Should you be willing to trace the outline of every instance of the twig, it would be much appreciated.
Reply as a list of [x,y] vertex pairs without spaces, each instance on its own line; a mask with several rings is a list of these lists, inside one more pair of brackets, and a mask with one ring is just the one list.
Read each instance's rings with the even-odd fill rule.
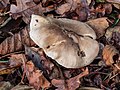
[[1,26],[0,24],[0,28],[4,27],[12,18],[10,16]]
[[19,52],[14,52],[7,54],[3,56],[0,56],[0,59],[4,58],[11,55],[12,54],[24,53],[24,51],[17,51]]
[[119,70],[120,70],[120,67],[116,64],[114,64],[115,67]]
[[116,74],[109,78],[111,79],[117,76],[119,73]]
[[10,13],[11,12],[3,12],[5,13],[0,13],[0,17],[2,17]]

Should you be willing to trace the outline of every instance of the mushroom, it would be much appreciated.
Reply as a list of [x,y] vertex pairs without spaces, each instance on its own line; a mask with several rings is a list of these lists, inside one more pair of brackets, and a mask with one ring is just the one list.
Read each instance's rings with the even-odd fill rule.
[[[32,15],[31,21],[30,24],[30,36],[33,41],[34,41],[41,49],[42,47],[47,56],[51,57],[53,59],[58,63],[63,66],[67,68],[78,68],[83,67],[90,64],[94,59],[97,55],[99,50],[99,46],[96,40],[94,40],[96,36],[94,32],[90,27],[88,27],[82,23],[82,27],[85,27],[86,29],[82,28],[82,30],[79,25],[78,27],[76,24],[78,23],[80,25],[81,21],[80,24],[77,20],[77,22],[74,20],[73,19],[73,24],[77,26],[77,27],[74,28],[70,27],[69,29],[69,23],[63,24],[66,25],[67,25],[67,27],[62,24],[62,26],[59,25],[59,23],[53,23],[51,18],[51,20],[47,18],[40,16],[36,15]],[[91,32],[88,31],[92,30]],[[71,23],[70,25],[72,25]],[[66,28],[64,28],[65,26]],[[67,30],[65,29],[67,28]],[[91,36],[92,38],[90,38]],[[93,37],[94,39],[92,39]],[[53,19],[54,21],[54,18]],[[75,21],[75,24],[74,22]],[[89,29],[91,30],[88,30]]]

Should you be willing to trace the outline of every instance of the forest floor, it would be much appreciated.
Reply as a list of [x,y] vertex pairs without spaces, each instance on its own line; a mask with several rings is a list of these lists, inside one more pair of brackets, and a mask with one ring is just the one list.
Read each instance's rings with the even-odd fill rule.
[[[0,90],[120,90],[120,0],[0,0]],[[63,67],[57,63],[45,54],[42,48],[40,48],[30,39],[29,34],[30,29],[29,26],[32,14],[48,17],[55,18],[67,18],[72,20],[76,20],[87,24],[94,30],[97,36],[96,40],[99,44],[99,52],[98,56],[94,59],[92,63],[88,65],[81,68],[76,68],[72,69]]]

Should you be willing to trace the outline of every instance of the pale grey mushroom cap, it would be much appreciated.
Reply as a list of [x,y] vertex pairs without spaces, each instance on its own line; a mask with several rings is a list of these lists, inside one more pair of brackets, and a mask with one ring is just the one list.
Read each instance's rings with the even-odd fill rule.
[[[76,33],[78,32],[79,35],[80,31],[84,37],[82,37],[78,35],[77,34],[74,36],[76,39],[76,41],[72,40],[71,37],[68,36],[64,34],[62,30],[63,30],[62,25],[61,27],[56,23],[52,23],[49,19],[41,16],[36,15],[32,15],[31,21],[30,24],[30,36],[33,41],[34,41],[41,49],[42,47],[46,54],[47,55],[53,59],[58,63],[63,66],[67,68],[78,68],[83,67],[90,64],[94,59],[97,55],[99,50],[99,46],[96,40],[94,40],[96,37],[95,33],[92,30],[91,32],[93,33],[88,33],[91,30],[92,29],[85,26],[87,25],[82,23],[82,27],[84,27],[90,30],[86,30],[89,31],[83,30],[79,27],[77,27],[73,28],[76,29],[75,32]],[[84,58],[80,53],[78,54],[79,49],[83,51],[85,54]],[[87,35],[91,36],[94,39],[89,38]],[[69,26],[65,27],[64,25],[63,27],[70,29],[69,28]],[[74,33],[74,30],[73,31],[71,26],[71,29]],[[77,23],[75,24],[74,22],[75,26]],[[75,21],[74,19],[73,21]],[[66,24],[67,26],[67,23]]]

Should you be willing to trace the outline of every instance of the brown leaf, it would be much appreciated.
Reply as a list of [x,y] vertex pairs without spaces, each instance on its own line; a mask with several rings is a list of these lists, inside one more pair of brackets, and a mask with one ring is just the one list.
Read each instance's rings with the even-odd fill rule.
[[32,86],[24,85],[18,85],[20,84],[17,85],[11,89],[9,90],[35,90]]
[[80,78],[81,78],[86,75],[88,74],[88,68],[80,74],[74,77],[67,80],[58,80],[54,79],[51,81],[54,86],[58,87],[57,90],[76,90],[80,85]]
[[16,0],[17,4],[17,6],[13,4],[12,4],[10,8],[10,13],[11,11],[12,15],[15,19],[21,16],[23,16],[23,20],[27,23],[31,22],[30,21],[30,17],[33,13],[36,14],[41,14],[42,13],[42,9],[41,4],[36,5],[33,1],[34,0]]
[[105,17],[101,18],[99,18],[87,21],[86,23],[91,26],[96,33],[97,34],[97,38],[99,38],[105,34],[105,29],[109,27],[109,23],[107,22],[107,18]]
[[[86,1],[84,0],[66,0],[66,3],[65,3],[58,7],[57,8],[56,12],[59,14],[64,14],[64,13],[72,11],[72,12],[77,9],[77,13],[78,14],[80,19],[79,20],[83,21],[81,20],[83,17],[82,18],[80,17],[86,15],[85,16],[85,17],[84,21],[87,17],[87,15],[89,11],[88,9],[88,5]],[[78,9],[76,8],[80,8]],[[82,10],[82,8],[83,8],[83,9]],[[84,14],[85,15],[83,15],[83,14]]]
[[105,0],[110,3],[111,3],[118,9],[120,9],[120,0]]
[[84,76],[88,75],[89,71],[88,73],[88,68],[86,68],[82,73],[74,77],[69,79],[70,80],[67,80],[69,90],[76,90],[80,85],[80,78],[84,77]]
[[82,87],[77,90],[102,90],[100,88],[90,87]]
[[103,50],[102,54],[103,56],[104,61],[105,60],[106,65],[113,65],[111,64],[116,63],[113,59],[114,55],[115,55],[119,54],[117,50],[116,50],[114,46],[108,45],[106,45]]
[[108,28],[105,35],[107,39],[111,39],[112,38],[112,34],[115,32],[120,33],[120,26],[116,26],[113,28]]
[[105,0],[108,2],[112,3],[116,3],[120,4],[120,0]]
[[47,80],[43,75],[42,71],[41,71],[36,68],[35,68],[34,64],[30,61],[28,63],[27,61],[26,68],[26,75],[29,81],[29,84],[33,86],[38,90],[41,88],[46,89],[50,86],[49,80],[48,82]]
[[44,52],[43,53],[43,49],[39,48],[31,47],[25,47],[26,56],[27,54],[28,56],[32,61],[36,67],[43,71],[43,74],[45,77],[46,78],[49,80],[51,79],[62,78],[62,74],[60,70],[61,69],[57,69],[60,68],[56,66],[55,63],[52,63],[50,58],[47,58]]
[[116,26],[113,28],[108,28],[105,35],[108,42],[109,43],[113,45],[119,52],[120,50],[120,26]]
[[69,11],[71,7],[72,6],[68,3],[64,3],[66,4],[63,4],[57,8],[56,12],[59,14],[64,14],[64,13]]
[[0,89],[3,90],[10,90],[11,87],[12,89],[12,87],[11,83],[7,81],[8,82],[3,81],[1,82],[0,83]]
[[[10,56],[10,60],[9,61],[10,65],[8,66],[18,66],[23,64],[23,60],[24,60],[23,54],[11,54]],[[25,59],[25,61],[26,61],[26,60]]]
[[66,86],[65,80],[60,80],[54,79],[50,82],[56,87],[58,88],[55,90],[68,90]]
[[89,4],[93,1],[91,0],[87,0],[88,5],[91,5]]
[[112,4],[109,4],[107,3],[102,6],[105,8],[105,12],[106,14],[110,14],[112,12],[113,8],[112,9]]
[[82,2],[82,0],[67,0],[65,1],[71,5],[71,10],[75,10]]
[[81,21],[86,21],[88,17],[88,10],[87,10],[84,8],[79,7],[76,9],[76,13],[77,13],[79,17],[78,20]]
[[10,0],[0,0],[0,10],[6,7],[8,3],[9,4],[10,4],[9,1]]
[[23,60],[24,60],[23,54],[11,54],[10,61],[9,59],[9,63],[10,64],[6,65],[6,68],[4,64],[4,66],[2,65],[1,64],[2,68],[1,66],[0,72],[0,75],[5,74],[9,74],[14,71],[23,64]]
[[9,74],[10,74],[15,71],[16,68],[17,70],[17,67],[6,67],[8,68],[4,68],[0,69],[0,75]]
[[23,50],[23,44],[25,44],[29,46],[32,46],[34,44],[32,40],[30,39],[28,31],[30,30],[26,27],[24,27],[26,28],[22,30],[14,35],[15,36],[9,37],[0,44],[0,55],[4,55],[10,53],[21,50]]

